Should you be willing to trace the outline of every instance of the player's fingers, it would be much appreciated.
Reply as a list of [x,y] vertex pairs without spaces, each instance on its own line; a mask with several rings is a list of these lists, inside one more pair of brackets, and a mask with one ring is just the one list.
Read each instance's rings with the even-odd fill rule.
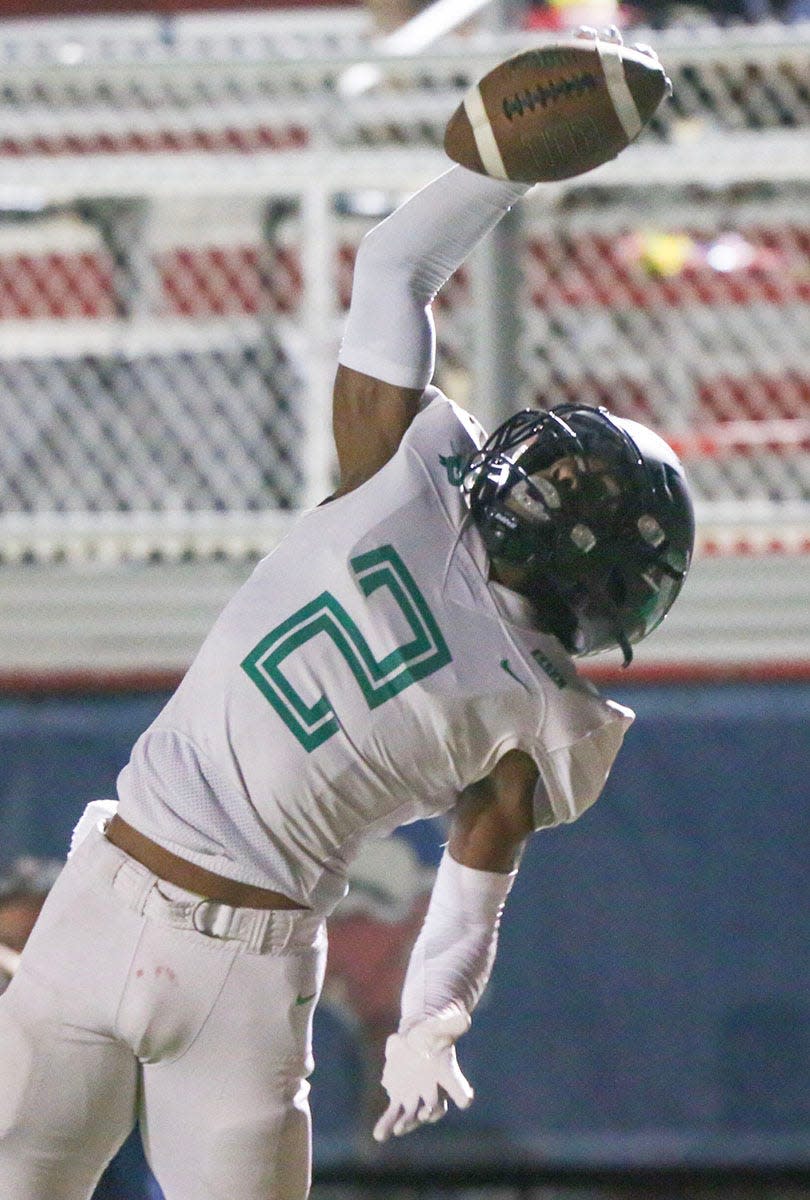
[[474,1090],[462,1072],[454,1056],[446,1064],[443,1070],[439,1081],[443,1089],[447,1094],[460,1109],[466,1109],[472,1103],[474,1096]]
[[406,1135],[420,1127],[421,1123],[415,1116],[408,1119],[401,1118],[394,1129],[394,1136],[398,1138],[402,1137]]
[[442,1096],[433,1106],[423,1106],[418,1113],[419,1121],[424,1124],[431,1123],[435,1123],[441,1119],[448,1111],[448,1104],[446,1099]]
[[376,1123],[374,1127],[373,1134],[374,1139],[379,1142],[385,1142],[391,1137],[398,1117],[400,1113],[400,1105],[392,1102]]
[[410,1132],[418,1127],[420,1123],[417,1114],[421,1104],[420,1100],[417,1097],[412,1104],[401,1106],[399,1115],[393,1126],[393,1133],[395,1137],[400,1137]]

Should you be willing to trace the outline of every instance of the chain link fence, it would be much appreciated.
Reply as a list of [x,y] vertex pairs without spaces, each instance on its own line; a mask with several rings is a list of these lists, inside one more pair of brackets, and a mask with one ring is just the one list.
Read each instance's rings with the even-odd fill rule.
[[[469,83],[527,40],[520,34],[453,37],[418,60],[375,60],[362,11],[218,18],[94,20],[0,27],[0,162],[0,554],[7,560],[260,553],[268,538],[268,513],[280,518],[325,495],[332,483],[329,392],[357,243],[373,222],[445,164],[439,149],[445,121]],[[653,37],[674,82],[674,98],[634,147],[596,175],[532,194],[509,248],[500,243],[459,272],[437,301],[440,384],[491,420],[522,403],[546,405],[577,397],[649,422],[673,440],[685,459],[704,517],[704,537],[723,549],[762,544],[803,549],[810,545],[810,205],[810,29],[767,27],[751,30],[706,30],[696,39],[674,29]],[[488,380],[481,356],[508,337],[512,368]]]

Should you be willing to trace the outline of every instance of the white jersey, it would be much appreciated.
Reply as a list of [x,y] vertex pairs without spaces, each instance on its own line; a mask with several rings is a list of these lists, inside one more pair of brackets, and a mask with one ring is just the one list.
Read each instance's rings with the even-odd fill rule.
[[557,639],[534,629],[529,604],[516,594],[489,583],[486,552],[458,491],[460,469],[483,438],[479,425],[434,389],[428,389],[425,405],[407,432],[397,453],[374,477],[349,494],[311,511],[258,567],[221,614],[177,691],[137,743],[119,779],[120,815],[137,829],[183,858],[225,876],[279,891],[318,911],[328,912],[345,892],[346,868],[362,837],[383,835],[402,824],[449,810],[465,787],[487,776],[507,750],[528,752],[539,768],[536,826],[572,820],[597,799],[633,713],[601,697],[577,672]]

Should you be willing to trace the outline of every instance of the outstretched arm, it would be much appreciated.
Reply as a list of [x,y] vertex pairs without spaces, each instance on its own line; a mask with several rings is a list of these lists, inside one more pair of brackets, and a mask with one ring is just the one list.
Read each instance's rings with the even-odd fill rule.
[[437,873],[428,911],[410,960],[403,991],[400,1030],[388,1039],[383,1081],[390,1103],[374,1129],[377,1141],[407,1133],[424,1123],[438,1120],[447,1109],[447,1096],[463,1109],[471,1103],[474,1094],[456,1062],[455,1042],[470,1026],[470,1016],[487,983],[494,962],[501,914],[526,840],[534,827],[537,769],[528,755],[512,750],[501,759],[489,777],[465,791],[455,809],[449,843]]
[[455,166],[415,194],[363,238],[356,260],[351,305],[340,353],[333,402],[333,426],[340,471],[339,495],[351,490],[373,475],[393,455],[417,410],[422,393],[432,377],[435,359],[435,336],[430,305],[439,290],[475,247],[529,188],[524,184],[499,181]]

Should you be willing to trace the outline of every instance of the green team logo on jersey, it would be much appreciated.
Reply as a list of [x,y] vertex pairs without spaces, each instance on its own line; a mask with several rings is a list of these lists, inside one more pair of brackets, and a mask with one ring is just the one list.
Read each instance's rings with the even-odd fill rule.
[[463,481],[466,471],[467,460],[463,455],[455,454],[446,456],[439,454],[439,463],[445,468],[449,483],[453,486],[460,486]]
[[325,590],[268,633],[240,664],[306,751],[311,752],[338,731],[340,723],[328,695],[323,695],[310,705],[294,687],[282,669],[286,659],[321,633],[330,638],[344,659],[370,709],[374,709],[451,661],[451,655],[438,626],[414,579],[392,546],[388,545],[353,558],[349,564],[365,598],[384,587],[402,613],[414,637],[378,660],[351,615],[332,593]]

